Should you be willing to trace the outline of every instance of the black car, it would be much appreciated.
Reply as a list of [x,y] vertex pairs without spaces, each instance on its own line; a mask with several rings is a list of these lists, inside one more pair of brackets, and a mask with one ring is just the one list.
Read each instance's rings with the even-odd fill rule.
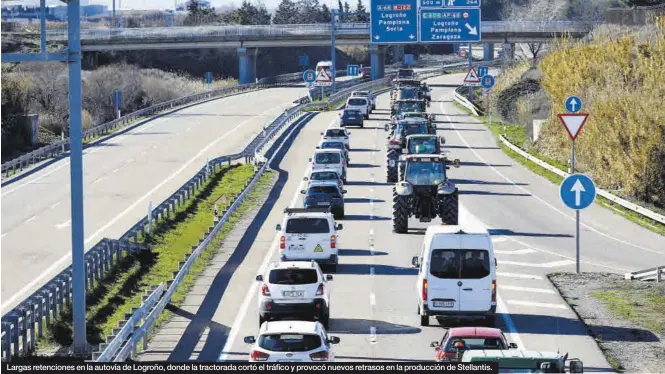
[[356,110],[343,110],[340,115],[339,122],[340,127],[351,126],[357,126],[364,127],[364,120],[363,116],[361,112]]

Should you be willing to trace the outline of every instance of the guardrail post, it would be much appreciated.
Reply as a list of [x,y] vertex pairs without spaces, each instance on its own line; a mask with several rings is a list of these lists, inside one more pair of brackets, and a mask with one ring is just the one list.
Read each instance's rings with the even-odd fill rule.
[[664,269],[665,271],[665,267],[658,267],[657,269],[656,282],[659,283],[662,281],[662,274]]
[[149,201],[148,212],[147,218],[148,220],[148,232],[151,233],[152,233],[152,201]]

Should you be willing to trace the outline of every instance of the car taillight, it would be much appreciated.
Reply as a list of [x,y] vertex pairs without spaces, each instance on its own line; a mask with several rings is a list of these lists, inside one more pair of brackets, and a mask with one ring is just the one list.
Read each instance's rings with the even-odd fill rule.
[[270,291],[267,285],[265,284],[263,284],[261,290],[263,296],[271,296]]
[[329,355],[327,351],[320,351],[322,352],[318,352],[310,354],[310,359],[314,361],[326,361],[329,359]]
[[279,249],[283,249],[286,248],[286,236],[282,235],[281,239],[280,237],[279,240]]
[[349,109],[350,105],[349,107],[349,104],[346,104],[345,109]]
[[400,144],[400,141],[396,139],[393,139],[389,141],[389,144]]
[[332,248],[336,248],[336,239],[335,235],[332,235],[330,239],[330,247]]
[[322,296],[324,292],[324,285],[322,284],[320,284],[316,292],[315,296]]
[[309,200],[314,200],[314,197],[312,196],[306,196],[306,198],[304,199]]
[[250,353],[250,356],[251,360],[256,361],[265,361],[271,356],[268,354],[260,351],[254,350]]
[[496,280],[493,280],[492,283],[492,298],[491,300],[492,302],[496,302],[497,291],[496,286]]
[[423,279],[422,288],[422,300],[425,301],[427,300],[428,294],[427,290],[428,284],[427,280],[425,279]]

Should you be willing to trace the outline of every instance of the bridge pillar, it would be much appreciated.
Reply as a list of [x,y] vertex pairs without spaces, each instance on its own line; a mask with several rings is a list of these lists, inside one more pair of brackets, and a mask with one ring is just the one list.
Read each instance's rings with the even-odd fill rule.
[[238,47],[237,51],[239,58],[239,83],[242,84],[255,83],[256,77],[256,62],[257,48],[252,48]]
[[484,43],[483,48],[483,59],[486,63],[487,62],[494,60],[494,43]]
[[394,63],[403,62],[404,54],[405,54],[404,47],[403,45],[395,45],[393,48],[393,61]]
[[453,51],[456,55],[458,53],[460,48],[460,44],[458,43],[453,43]]
[[371,67],[371,79],[374,80],[379,79],[384,77],[385,73],[385,53],[386,49],[385,46],[370,45],[369,48]]

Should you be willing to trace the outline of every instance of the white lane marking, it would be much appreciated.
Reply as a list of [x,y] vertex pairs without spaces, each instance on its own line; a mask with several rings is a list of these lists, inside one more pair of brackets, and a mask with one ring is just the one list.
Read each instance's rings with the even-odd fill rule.
[[491,239],[493,243],[499,243],[507,241],[508,239],[502,236],[500,237],[492,237]]
[[529,263],[525,262],[507,261],[502,261],[499,263],[510,265],[527,267],[548,268],[560,267],[575,264],[575,261],[566,260],[557,261],[544,263]]
[[369,236],[372,237],[374,236],[374,230],[372,227],[369,231]]
[[374,243],[373,245],[372,243],[369,247],[370,255],[374,255],[375,249]]
[[374,188],[370,188],[370,193],[373,193],[374,192]]
[[2,234],[0,237],[1,238],[7,235],[9,232],[5,232],[7,233]]
[[153,145],[152,148],[155,149],[157,148],[157,145]]
[[[228,360],[230,350],[235,342],[236,337],[240,330],[241,325],[246,317],[249,305],[258,289],[258,282],[253,282],[243,301],[242,305],[238,311],[231,327],[225,344],[218,358],[218,362],[222,362]],[[279,239],[279,234],[277,232],[268,252],[267,251],[258,273],[261,274],[265,273],[267,267],[271,259],[276,252]],[[289,206],[294,207],[305,184],[303,178],[307,176],[310,170],[308,164],[298,186],[295,191]],[[273,154],[274,155],[278,154],[285,143],[283,142]],[[294,127],[286,138],[287,139],[290,137],[297,127]]]
[[376,328],[375,326],[371,326],[370,329],[370,339],[369,337],[370,344],[376,344],[377,342]]
[[91,183],[91,184],[95,184],[103,179],[103,177],[99,177],[101,178],[98,178]]
[[497,312],[501,313],[502,318],[506,327],[506,329],[511,341],[517,344],[519,349],[526,350],[526,348],[522,342],[518,332],[510,315],[510,313],[503,301],[498,291],[497,294]]
[[374,293],[373,292],[369,294],[369,298],[370,306],[374,307],[376,304],[376,297]]
[[24,222],[27,223],[28,223],[35,220],[36,218],[36,216],[33,216],[31,217]]
[[[553,210],[559,213],[569,220],[574,221],[575,218],[567,214],[533,193],[528,189],[515,183],[515,182],[506,176],[489,163],[472,148],[463,136],[457,129],[450,117],[446,112],[442,101],[440,104],[440,108],[442,112],[447,118],[449,123],[466,146],[481,162],[485,164],[498,175],[517,188],[529,194],[534,198]],[[664,255],[664,252],[654,250],[635,244],[625,241],[602,232],[588,225],[581,222],[580,225],[600,235],[617,242],[649,252]]]
[[544,279],[542,277],[538,275],[524,274],[511,273],[503,272],[496,272],[497,276],[505,277],[518,278],[525,279],[540,280]]
[[48,208],[53,209],[59,205],[60,205],[61,202],[59,201],[53,204]]
[[147,155],[148,151],[143,151],[141,154],[141,156],[143,156]]
[[566,309],[568,308],[564,305],[560,304],[542,303],[528,301],[510,300],[505,301],[509,304],[514,305],[529,306],[542,307],[549,308],[562,309]]
[[517,286],[501,285],[499,286],[501,290],[508,290],[524,292],[544,293],[551,294],[556,294],[555,290],[538,288],[523,287]]
[[[86,239],[84,244],[88,244],[96,238],[103,232],[113,225],[127,214],[138,206],[146,199],[152,195],[156,191],[172,180],[204,154],[206,152],[228,136],[232,134],[238,129],[247,123],[281,106],[276,106],[261,113],[240,123],[215,140],[210,143],[202,149],[194,156],[173,173],[156,185],[149,191],[112,219]],[[36,285],[42,282],[44,278],[51,276],[49,274],[71,258],[71,250],[68,253],[54,263],[8,299],[0,308],[7,311],[7,306],[14,302],[17,298],[21,297]]]
[[130,163],[134,162],[136,160],[133,158],[131,158],[126,161],[127,164]]
[[56,224],[55,227],[58,229],[62,229],[66,227],[71,226],[71,220],[67,220],[66,222],[60,224]]
[[536,250],[528,248],[524,249],[512,250],[496,250],[495,248],[494,252],[495,254],[514,255],[519,255],[531,253],[535,253],[537,251]]
[[117,169],[112,170],[112,173],[116,173],[119,169],[120,168],[115,168]]
[[186,130],[186,132],[189,132],[191,129],[191,127],[188,127]]
[[374,266],[370,266],[369,270],[370,274],[370,277],[374,277],[375,273],[375,269]]

